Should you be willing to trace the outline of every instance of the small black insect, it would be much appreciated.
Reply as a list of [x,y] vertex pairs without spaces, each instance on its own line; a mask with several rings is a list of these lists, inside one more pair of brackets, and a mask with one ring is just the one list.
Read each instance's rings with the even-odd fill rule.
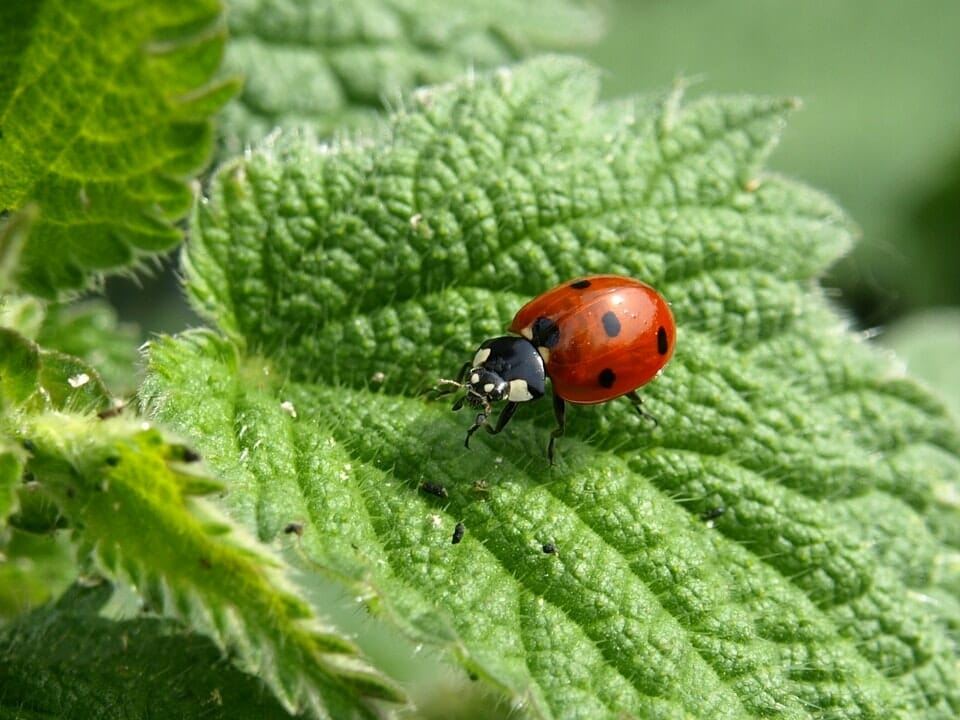
[[700,516],[701,520],[708,521],[718,518],[724,515],[726,511],[726,508],[722,506],[718,506],[707,510],[701,513]]
[[462,522],[458,522],[455,526],[453,533],[452,539],[451,543],[455,545],[460,543],[465,533],[465,526]]
[[126,404],[121,402],[121,403],[114,404],[107,408],[98,412],[97,415],[99,419],[104,420],[119,416],[124,411]]
[[440,484],[429,482],[423,482],[420,487],[424,492],[441,498],[448,498],[448,493],[445,487]]
[[284,534],[295,534],[298,536],[302,536],[304,528],[303,523],[299,522],[291,522],[286,525],[284,529]]
[[542,547],[542,552],[549,555],[556,554],[557,552],[557,548],[555,544],[551,543],[545,543]]

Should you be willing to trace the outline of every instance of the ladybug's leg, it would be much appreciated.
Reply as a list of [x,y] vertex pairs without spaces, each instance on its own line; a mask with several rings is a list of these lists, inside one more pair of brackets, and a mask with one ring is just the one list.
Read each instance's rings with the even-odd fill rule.
[[519,402],[508,402],[499,415],[495,429],[489,426],[485,427],[490,434],[496,434],[502,431],[512,417],[519,406]]
[[472,435],[481,427],[485,425],[490,413],[486,411],[482,411],[476,417],[474,423],[468,430],[466,434],[464,445],[465,448],[469,448],[469,442]]
[[553,396],[553,407],[557,426],[551,433],[548,448],[548,460],[550,465],[554,465],[554,448],[556,439],[564,435],[565,429],[565,402],[554,391]]
[[641,417],[646,420],[652,421],[655,427],[659,425],[658,419],[653,415],[645,410],[642,406],[643,401],[636,391],[631,392],[626,394],[626,396],[633,405],[636,410]]

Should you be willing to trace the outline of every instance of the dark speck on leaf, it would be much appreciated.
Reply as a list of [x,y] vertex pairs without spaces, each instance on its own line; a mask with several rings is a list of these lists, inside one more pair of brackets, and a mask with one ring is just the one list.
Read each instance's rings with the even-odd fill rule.
[[446,489],[443,485],[429,482],[425,482],[419,487],[426,493],[442,498],[447,498],[448,494]]

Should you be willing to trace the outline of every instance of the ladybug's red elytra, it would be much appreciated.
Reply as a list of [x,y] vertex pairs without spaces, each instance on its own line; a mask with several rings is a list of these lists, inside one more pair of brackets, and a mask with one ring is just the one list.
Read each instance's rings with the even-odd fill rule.
[[[521,403],[540,399],[546,393],[546,378],[551,379],[557,428],[552,431],[548,447],[548,460],[553,463],[555,442],[565,431],[565,403],[597,404],[626,395],[643,417],[656,421],[643,410],[636,390],[656,377],[673,355],[676,333],[675,323],[667,302],[654,288],[640,281],[616,275],[593,275],[565,282],[530,301],[519,310],[508,329],[518,335],[498,337],[482,343],[471,361],[464,364],[456,380],[439,381],[466,390],[466,394],[454,403],[453,410],[460,410],[466,403],[480,410],[465,438],[464,446],[481,426],[493,435],[503,430]],[[493,428],[486,424],[494,402],[507,401]]]

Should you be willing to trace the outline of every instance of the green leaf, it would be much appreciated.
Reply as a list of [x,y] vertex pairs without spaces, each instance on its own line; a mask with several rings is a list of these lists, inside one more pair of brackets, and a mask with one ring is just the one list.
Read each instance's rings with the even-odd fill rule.
[[[700,717],[769,717],[948,718],[960,712],[957,674],[960,573],[960,434],[941,406],[846,329],[816,286],[816,277],[850,246],[850,225],[828,197],[761,169],[794,101],[748,97],[709,97],[686,103],[680,94],[597,104],[597,72],[574,60],[552,57],[416,94],[379,143],[279,142],[224,167],[195,211],[185,265],[191,298],[230,340],[195,333],[153,344],[143,396],[147,409],[191,437],[230,485],[224,500],[232,515],[270,541],[293,519],[304,523],[303,548],[316,571],[337,580],[409,635],[444,647],[466,669],[533,716]],[[523,301],[558,282],[587,272],[619,272],[650,281],[671,301],[679,329],[675,358],[643,393],[660,426],[652,430],[624,403],[570,409],[557,467],[548,467],[543,450],[552,421],[548,407],[524,407],[505,433],[461,447],[468,418],[414,395],[432,380],[455,372],[482,340],[501,333]],[[450,544],[456,522],[467,527],[463,542]],[[445,487],[445,498],[424,491],[429,483]]]
[[67,410],[82,413],[108,409],[111,404],[110,396],[95,370],[79,359],[54,351],[44,350],[11,329],[0,327],[0,407],[4,412],[3,420],[16,426],[21,413],[38,412],[45,410]]
[[0,307],[0,327],[6,327],[50,350],[54,350],[77,357],[96,369],[108,386],[118,395],[124,396],[132,393],[138,379],[137,363],[139,359],[137,349],[139,333],[134,326],[119,321],[116,310],[103,300],[91,299],[69,304],[48,303],[30,296],[5,296]]
[[[263,679],[288,711],[310,710],[316,715],[373,717],[376,713],[373,700],[402,701],[402,691],[366,665],[353,643],[318,622],[310,607],[291,592],[283,576],[283,564],[198,497],[223,488],[196,466],[197,453],[129,414],[103,420],[91,411],[111,406],[95,372],[76,358],[42,349],[8,329],[0,329],[0,347],[3,411],[0,438],[16,462],[3,467],[1,491],[22,475],[16,513],[10,520],[15,531],[52,532],[65,525],[74,531],[80,562],[88,562],[116,583],[136,588],[152,607],[184,620],[236,655],[238,663]],[[27,605],[38,598],[33,581],[47,571],[48,564],[32,568],[4,568],[0,575],[15,578],[21,571],[27,584],[22,593],[0,595],[5,603]],[[10,559],[29,561],[35,547]],[[14,503],[5,502],[5,514]]]
[[228,20],[231,36],[225,65],[245,77],[244,91],[222,114],[227,155],[235,155],[277,127],[291,129],[309,126],[324,136],[351,128],[372,128],[380,123],[379,112],[415,86],[451,79],[470,68],[490,68],[540,49],[558,49],[587,44],[599,38],[603,21],[596,5],[582,0],[533,0],[519,4],[508,0],[429,0],[413,3],[395,0],[310,1],[297,3],[238,1],[229,3]]
[[125,396],[132,394],[139,380],[137,347],[139,340],[139,332],[135,326],[120,322],[115,309],[104,300],[90,299],[82,302],[65,305],[53,305],[48,307],[43,322],[35,338],[41,346],[80,358],[96,369],[105,383],[116,395]]
[[[205,163],[210,147],[210,117],[235,91],[230,83],[212,83],[224,43],[224,29],[218,25],[221,4],[216,0],[178,0],[171,2],[128,0],[79,0],[68,3],[45,0],[34,2],[7,2],[0,8],[0,61],[5,69],[0,84],[0,209],[13,211],[31,206],[35,215],[30,235],[22,243],[15,279],[24,291],[49,297],[90,286],[98,273],[131,265],[180,242],[180,231],[172,224],[188,210],[192,195],[186,181]],[[4,222],[18,222],[16,214]]]
[[20,431],[30,444],[31,458],[26,468],[78,533],[86,553],[109,578],[133,584],[152,606],[170,615],[180,617],[235,653],[241,665],[260,676],[290,711],[307,707],[318,715],[349,712],[372,717],[369,699],[402,700],[401,692],[368,668],[358,656],[353,644],[318,624],[309,607],[289,592],[278,569],[281,563],[234,531],[228,521],[194,495],[211,490],[211,482],[200,482],[187,463],[182,446],[166,440],[159,431],[122,418],[104,421],[52,413],[24,419]]
[[[25,531],[15,527],[8,527],[0,532],[0,620],[6,620],[21,615],[64,592],[78,573],[73,554],[73,548],[66,535],[47,532],[41,534]],[[0,697],[6,695],[0,691]]]
[[40,609],[7,628],[0,638],[0,717],[94,718],[117,719],[160,717],[172,718],[279,719],[291,716],[261,688],[259,681],[234,669],[216,646],[200,635],[187,633],[173,621],[146,617],[116,621],[98,614],[112,592],[108,584],[86,589],[76,586],[53,606]]

